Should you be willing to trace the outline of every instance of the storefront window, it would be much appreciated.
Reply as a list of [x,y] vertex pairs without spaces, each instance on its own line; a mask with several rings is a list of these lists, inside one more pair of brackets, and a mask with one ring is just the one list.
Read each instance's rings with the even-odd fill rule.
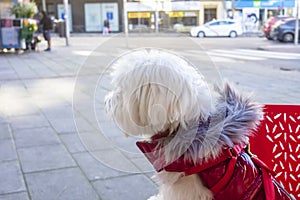
[[215,8],[205,8],[204,11],[204,23],[208,22],[214,19],[217,19],[217,9]]
[[128,25],[129,30],[146,30],[150,27],[150,23],[151,13],[149,12],[129,12],[128,15],[128,21],[129,27]]
[[171,23],[172,25],[177,24],[181,24],[185,26],[196,26],[197,24],[197,17],[180,17],[176,18],[171,18]]
[[276,9],[268,9],[268,13],[267,17],[270,18],[270,17],[280,15],[280,10]]
[[174,28],[174,26],[179,26],[177,25],[186,26],[196,26],[197,24],[197,12],[195,11],[180,11],[176,12],[169,12],[168,15],[170,20],[170,26]]

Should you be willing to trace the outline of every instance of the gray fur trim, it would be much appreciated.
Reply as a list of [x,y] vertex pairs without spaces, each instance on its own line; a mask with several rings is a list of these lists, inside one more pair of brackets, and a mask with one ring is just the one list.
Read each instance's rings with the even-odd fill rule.
[[226,82],[222,88],[215,88],[219,96],[216,103],[216,108],[207,121],[202,121],[196,120],[188,125],[188,131],[180,127],[177,132],[159,140],[159,147],[163,146],[162,150],[165,156],[167,163],[170,163],[176,160],[183,155],[185,160],[193,161],[195,163],[205,162],[210,157],[216,158],[219,154],[224,146],[231,147],[237,144],[248,144],[248,137],[252,135],[252,131],[256,129],[263,117],[262,106],[256,103],[253,103],[250,96],[241,95],[231,86]]

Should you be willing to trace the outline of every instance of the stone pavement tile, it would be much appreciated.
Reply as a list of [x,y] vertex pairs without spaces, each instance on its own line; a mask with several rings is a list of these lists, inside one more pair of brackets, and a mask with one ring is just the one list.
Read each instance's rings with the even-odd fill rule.
[[44,94],[34,94],[36,93],[32,94],[32,100],[40,109],[47,108],[53,108],[57,106],[70,106],[70,103],[65,100],[64,98],[60,97],[50,97]]
[[86,150],[78,134],[62,134],[64,135],[60,135],[60,137],[67,148],[71,153],[85,152]]
[[83,175],[78,168],[69,168],[67,169],[53,170],[51,171],[35,173],[25,174],[30,194],[32,200],[93,200],[100,199],[90,183],[86,179]]
[[27,91],[24,87],[24,85],[22,85],[18,82],[12,81],[13,82],[9,84],[5,83],[5,84],[0,83],[0,112],[2,112],[6,115],[8,116],[12,116],[27,115],[35,113],[39,110],[38,109],[37,107],[32,100],[32,99]]
[[7,116],[12,116],[26,114],[34,112],[32,110],[36,111],[36,107],[34,107],[34,105],[30,100],[29,94],[28,92],[22,83],[23,82],[17,81],[1,81],[0,84],[0,112]]
[[114,148],[110,149],[102,150],[90,152],[94,157],[105,165],[115,170],[116,170],[128,173],[140,173],[141,171],[137,168],[133,162],[124,155],[127,152],[123,152],[116,148]]
[[12,117],[16,117],[24,115],[37,115],[40,113],[39,109],[31,97],[22,98],[16,97],[10,97],[8,101],[6,103],[6,112],[5,110],[6,115]]
[[[69,89],[69,86],[74,82],[74,78],[73,77],[69,78],[64,78],[58,77],[60,78],[46,78],[40,79],[24,80],[22,81],[28,90],[31,94],[39,91],[48,91],[53,90],[57,87],[60,86],[66,87],[67,85]],[[62,88],[58,88],[56,89],[60,89]],[[52,91],[54,92],[56,91]]]
[[43,77],[47,78],[52,77],[56,77],[59,75],[52,70],[53,69],[46,67],[48,66],[43,65],[40,63],[39,62],[35,63],[34,60],[31,60],[30,64],[30,68],[34,70],[39,76],[43,78]]
[[62,106],[57,106],[51,107],[41,108],[42,112],[43,112],[47,119],[62,119],[73,118],[73,115],[72,106],[68,105],[70,106],[60,105]]
[[55,77],[59,76],[58,73],[53,71],[46,68],[44,68],[44,71],[39,70],[35,72],[39,75],[39,77],[43,78],[47,78],[51,77],[55,78]]
[[5,140],[0,140],[0,162],[5,161],[13,160],[17,159],[16,152],[15,148],[14,147],[13,143],[11,139],[3,139]]
[[99,121],[98,125],[98,129],[99,128],[101,133],[107,137],[109,138],[114,137],[125,137],[125,135],[122,131],[122,129],[117,126],[118,125],[113,122],[114,121],[109,121],[103,122]]
[[0,193],[0,200],[28,200],[28,196],[27,192],[19,192],[17,193],[7,194],[1,195]]
[[106,112],[106,107],[105,109],[104,105],[102,105],[99,103],[100,104],[96,104],[95,107],[95,113],[97,117],[97,120],[100,122],[107,122],[111,120],[111,119]]
[[[50,53],[52,54],[44,54],[42,58],[41,56],[39,60],[41,64],[41,65],[46,66],[54,71],[55,71],[55,68],[62,70],[66,68],[64,61],[66,60],[56,59],[62,56],[62,57],[67,55],[56,54],[58,53],[54,51],[56,50],[54,50]],[[58,64],[59,62],[59,66]]]
[[46,146],[41,146],[26,148],[22,148],[18,149],[19,155],[23,170],[25,173],[45,170],[62,168],[67,167],[71,167],[76,165],[74,161],[69,154],[65,148],[61,145],[44,145]]
[[156,194],[158,191],[155,185],[147,178],[143,175],[129,175],[131,176],[120,177],[104,180],[99,180],[94,182],[93,184],[97,191],[101,197],[102,200],[119,200],[130,199],[143,200],[147,199],[151,196]]
[[[35,71],[28,66],[28,63],[24,62],[24,60],[29,59],[24,57],[27,57],[23,55],[18,55],[20,56],[13,58],[15,59],[10,59],[10,64],[11,66],[16,72],[19,76],[21,78],[34,78],[38,77]],[[30,59],[30,56],[29,58]]]
[[16,161],[2,162],[0,162],[0,194],[12,193],[17,192],[21,192],[26,190],[22,174],[18,161],[14,160]]
[[95,121],[93,121],[89,119],[87,120],[82,117],[79,115],[74,115],[74,118],[73,118],[77,129],[78,131],[83,132],[95,131],[96,129],[97,126],[98,128],[98,123]]
[[136,145],[136,142],[141,139],[137,137],[125,137],[125,135],[121,135],[117,137],[108,137],[115,146],[117,148],[125,152],[127,152],[129,158],[130,157],[139,157],[141,154],[141,152]]
[[56,69],[55,72],[61,76],[75,76],[77,72],[77,68],[73,70],[67,69]]
[[79,153],[73,154],[73,156],[78,164],[79,166],[88,178],[89,180],[108,179],[106,178],[117,177],[122,175],[126,175],[127,173],[116,170],[105,165],[95,158],[89,153],[87,152],[82,152],[84,153]]
[[94,123],[92,124],[98,123],[94,121],[96,121],[95,112],[94,108],[91,102],[89,102],[89,103],[85,105],[81,105],[75,102],[76,101],[74,98],[73,106],[76,116],[77,117],[81,117],[85,119],[87,119],[92,122]]
[[59,144],[60,142],[55,131],[50,127],[40,127],[42,128],[23,129],[15,130],[13,134],[14,134],[14,137],[17,148],[46,145],[55,144]]
[[7,117],[4,113],[3,113],[0,111],[0,124],[6,124],[7,122],[6,116]]
[[50,122],[52,126],[55,130],[57,132],[61,134],[66,133],[71,133],[71,132],[73,133],[77,131],[76,129],[75,122],[73,118],[66,118],[64,119],[49,119]]
[[37,73],[30,69],[17,69],[16,72],[18,75],[20,79],[27,79],[36,78],[40,78],[40,77]]
[[[83,119],[88,122],[89,126],[98,127],[99,125],[99,124],[95,116],[95,111],[89,110],[88,109],[90,108],[82,108],[86,110],[82,111],[85,113],[83,113],[79,111],[75,110],[75,113],[74,118],[76,119],[76,124],[78,124],[77,121],[80,121],[77,119]],[[80,129],[79,130],[85,129],[87,128],[82,125],[84,124],[79,124],[80,125]]]
[[0,80],[15,80],[19,78],[17,73],[14,71],[6,71],[2,73],[1,71],[0,76]]
[[10,139],[11,137],[11,136],[8,125],[7,123],[0,123],[0,140],[6,139]]
[[16,117],[12,117],[11,120],[11,125],[13,130],[15,130],[29,128],[45,127],[50,125],[46,118],[42,115],[38,114],[39,115],[27,115]]
[[19,80],[15,80],[11,81],[3,81],[0,83],[1,87],[1,96],[4,95],[6,97],[18,97],[16,98],[25,97],[29,97],[29,94],[23,83]]
[[111,72],[114,70],[111,68],[106,68],[104,72],[104,69],[101,74],[101,77],[98,81],[98,85],[97,92],[101,92],[99,93],[97,93],[96,98],[97,99],[103,100],[103,97],[107,95],[107,93],[113,89],[113,86],[111,82],[112,77],[111,76]]
[[29,94],[33,96],[38,99],[58,99],[66,101],[67,98],[69,102],[71,99],[72,101],[74,86],[74,78],[50,78],[48,79],[39,79],[31,80],[30,82],[26,81],[24,81],[24,83],[28,89]]
[[99,132],[95,131],[91,132],[78,132],[79,137],[82,143],[85,147],[87,151],[93,151],[109,149],[113,148],[114,146],[104,135]]
[[141,172],[145,173],[149,173],[153,175],[155,172],[155,170],[152,165],[143,154],[142,156],[144,157],[140,157],[132,158],[131,160],[141,171]]

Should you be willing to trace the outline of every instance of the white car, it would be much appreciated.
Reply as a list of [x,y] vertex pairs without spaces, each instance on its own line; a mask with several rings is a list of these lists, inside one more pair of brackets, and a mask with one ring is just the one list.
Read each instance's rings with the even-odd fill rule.
[[243,32],[241,23],[238,22],[233,20],[227,19],[223,20],[215,20],[208,22],[203,25],[195,27],[192,28],[190,32],[191,36],[196,37],[203,37],[216,36],[220,36],[237,37],[238,35],[242,35]]

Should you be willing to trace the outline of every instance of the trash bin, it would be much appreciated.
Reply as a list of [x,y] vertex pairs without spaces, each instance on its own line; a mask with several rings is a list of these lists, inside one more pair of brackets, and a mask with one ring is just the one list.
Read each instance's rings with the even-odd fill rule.
[[65,25],[65,21],[60,21],[57,23],[58,29],[57,28],[58,32],[58,33],[60,37],[65,37],[66,35]]

